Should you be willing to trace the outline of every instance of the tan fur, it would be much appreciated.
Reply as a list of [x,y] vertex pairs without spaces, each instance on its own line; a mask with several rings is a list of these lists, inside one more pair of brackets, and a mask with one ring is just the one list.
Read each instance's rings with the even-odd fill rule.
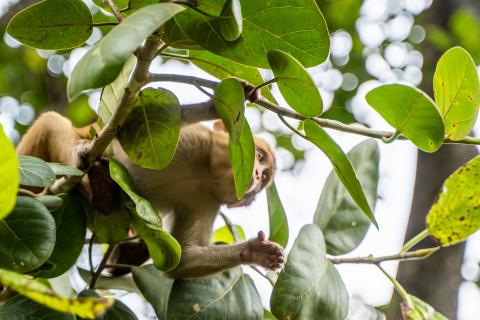
[[[141,168],[132,163],[117,141],[113,141],[113,153],[127,168],[139,192],[153,203],[161,213],[168,229],[182,246],[182,257],[179,266],[168,275],[179,278],[203,276],[217,272],[245,263],[254,263],[270,268],[278,268],[284,261],[282,248],[276,244],[264,239],[263,232],[258,237],[239,244],[224,246],[212,245],[210,242],[213,224],[221,205],[237,206],[249,204],[260,190],[271,183],[275,169],[273,152],[263,140],[256,138],[255,143],[265,156],[263,161],[256,160],[249,193],[240,200],[236,198],[232,171],[228,155],[228,135],[222,130],[211,130],[200,124],[192,124],[182,128],[176,153],[171,163],[161,171]],[[17,149],[18,154],[37,156],[48,161],[60,162],[70,165],[76,165],[75,149],[88,134],[89,127],[78,129],[72,127],[70,121],[54,112],[47,112],[40,116],[23,138]],[[268,179],[261,179],[262,173],[269,171]]]

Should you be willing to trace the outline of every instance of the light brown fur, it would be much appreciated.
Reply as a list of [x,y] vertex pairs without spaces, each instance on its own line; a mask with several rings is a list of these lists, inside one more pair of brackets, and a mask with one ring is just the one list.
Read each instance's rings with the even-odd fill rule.
[[[132,163],[116,140],[113,144],[113,153],[127,168],[139,192],[153,203],[161,213],[168,229],[182,246],[182,256],[179,266],[167,275],[177,278],[197,277],[212,274],[242,264],[257,264],[267,268],[279,268],[284,260],[282,247],[265,239],[263,232],[259,232],[258,237],[245,242],[232,245],[211,245],[212,225],[222,204],[233,206],[248,205],[259,191],[272,182],[274,171],[274,154],[263,140],[256,138],[257,155],[251,185],[246,195],[240,201],[236,198],[232,171],[228,155],[228,136],[217,122],[213,131],[200,124],[194,124],[182,127],[178,146],[173,160],[166,168],[159,170],[141,168]],[[54,112],[43,113],[24,136],[17,149],[18,154],[36,156],[48,161],[64,163],[73,166],[77,166],[76,148],[84,144],[89,128],[74,129],[69,120]],[[119,245],[119,262],[128,263],[121,256],[122,249]]]

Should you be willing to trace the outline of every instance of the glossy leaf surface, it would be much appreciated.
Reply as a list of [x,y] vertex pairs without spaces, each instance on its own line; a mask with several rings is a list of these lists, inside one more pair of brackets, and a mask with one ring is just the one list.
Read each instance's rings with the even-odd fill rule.
[[232,165],[235,185],[236,194],[238,199],[242,197],[248,189],[251,181],[254,167],[255,157],[255,145],[252,133],[247,121],[244,121],[244,125],[238,144],[232,143],[230,140],[228,147],[230,160]]
[[222,120],[229,133],[230,141],[236,144],[238,143],[243,130],[244,122],[245,100],[243,87],[237,79],[229,78],[222,81],[215,87],[213,101],[218,114]]
[[27,156],[19,156],[20,178],[20,184],[25,186],[42,187],[49,187],[54,183],[55,179],[55,175],[53,171],[47,163],[41,159],[35,157]]
[[267,188],[267,199],[268,203],[269,217],[270,231],[269,240],[275,242],[279,244],[285,248],[288,242],[289,233],[288,222],[285,210],[282,203],[277,190],[275,182],[273,182],[271,186]]

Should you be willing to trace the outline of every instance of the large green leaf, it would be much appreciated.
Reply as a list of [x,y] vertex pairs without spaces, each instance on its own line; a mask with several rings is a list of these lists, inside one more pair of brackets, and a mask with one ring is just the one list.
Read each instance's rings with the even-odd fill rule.
[[447,178],[436,201],[431,208],[427,216],[427,225],[431,236],[438,240],[442,246],[447,246],[452,245],[464,240],[470,235],[480,228],[480,186],[478,182],[478,178],[480,174],[480,156],[478,156],[455,171],[451,176]]
[[55,294],[49,287],[39,280],[31,278],[27,276],[3,270],[0,270],[0,282],[32,300],[59,312],[70,313],[84,318],[93,319],[102,314],[113,304],[114,299],[110,298],[91,298],[89,297],[73,299],[62,297]]
[[130,217],[129,210],[124,206],[126,195],[120,194],[117,202],[113,204],[112,211],[107,215],[101,214],[98,212],[93,212],[93,210],[89,210],[88,221],[88,226],[95,234],[95,240],[101,243],[116,244],[126,239],[128,236],[130,228]]
[[307,138],[323,151],[331,161],[336,174],[351,196],[352,198],[358,206],[369,219],[373,223],[377,226],[375,218],[360,184],[352,165],[347,157],[341,149],[336,143],[320,126],[310,119],[304,121],[305,131]]
[[20,196],[17,200],[16,204],[12,212],[7,217],[0,221],[0,268],[22,272],[27,272],[37,268],[45,262],[52,252],[55,244],[56,234],[55,221],[45,206],[33,198]]
[[87,53],[82,58],[75,67],[68,82],[67,89],[67,93],[70,100],[78,96],[83,90],[101,87],[111,82],[117,77],[126,61],[142,42],[152,33],[177,13],[183,10],[182,6],[171,3],[160,3],[144,7],[135,12],[114,28]]
[[229,78],[222,81],[215,87],[213,100],[214,102],[215,108],[219,116],[222,120],[229,133],[230,141],[236,144],[238,143],[243,129],[244,123],[245,100],[243,87],[237,79]]
[[41,159],[35,157],[27,156],[19,156],[20,178],[20,184],[25,186],[42,187],[49,187],[54,183],[55,179],[55,175],[53,171],[47,163]]
[[349,304],[349,297],[344,284],[338,272],[332,264],[327,260],[325,244],[321,230],[315,225],[305,225],[300,231],[289,255],[286,264],[274,286],[271,298],[271,311],[278,319],[341,320],[346,318]]
[[165,231],[151,228],[145,221],[133,215],[132,219],[132,223],[138,235],[145,241],[150,255],[156,268],[165,272],[172,270],[177,266],[180,261],[181,255],[181,249],[180,245],[175,238]]
[[469,53],[460,47],[456,47],[447,51],[438,62],[434,77],[434,88],[435,100],[444,120],[445,126],[445,132],[448,137],[453,140],[458,140],[463,138],[469,134],[473,128],[477,117],[480,100],[480,87],[479,78],[475,63]]
[[221,12],[220,17],[220,28],[223,38],[229,41],[235,41],[241,35],[243,26],[243,21],[240,0],[227,0],[224,5]]
[[310,76],[301,63],[292,56],[279,50],[270,50],[267,55],[270,66],[275,76],[280,91],[287,102],[294,110],[307,117],[312,117],[319,116],[322,112],[323,106],[323,102],[319,92],[315,84]]
[[121,163],[114,159],[111,159],[109,164],[111,177],[132,200],[135,204],[135,210],[138,215],[143,219],[148,222],[160,228],[162,227],[162,221],[160,215],[151,203],[151,202],[140,196],[136,191],[134,183],[126,168]]
[[176,280],[173,285],[168,303],[168,319],[203,319],[210,318],[239,320],[256,319],[261,319],[263,314],[263,309],[258,293],[252,280],[249,276],[244,274],[241,268],[235,268],[226,272],[208,277],[186,280]]
[[[52,214],[55,220],[56,230],[56,239],[55,246],[52,253],[45,264],[39,268],[41,271],[36,274],[36,276],[46,278],[53,278],[61,275],[70,269],[75,263],[82,250],[85,241],[86,227],[86,220],[87,214],[85,210],[84,199],[79,196],[72,194],[65,194],[61,196],[63,203],[61,207],[53,211]],[[43,267],[50,267],[48,270]]]
[[407,320],[448,320],[448,319],[425,302],[414,296],[410,295],[410,297],[414,305],[412,306],[408,306],[403,302],[402,310],[404,314],[404,318]]
[[10,22],[7,28],[7,32],[18,41],[24,44],[35,48],[53,50],[67,49],[76,47],[84,43],[91,35],[93,26],[92,17],[88,7],[82,0],[46,0],[28,7],[17,14]]
[[232,165],[235,187],[237,199],[240,199],[245,193],[247,191],[251,181],[254,167],[255,157],[255,145],[252,133],[247,121],[244,121],[243,129],[238,143],[236,144],[229,141],[228,147],[230,160]]
[[409,86],[397,84],[379,86],[371,91],[365,96],[367,101],[388,123],[410,140],[419,148],[427,152],[434,152],[443,144],[444,126],[442,118],[436,107],[434,102],[423,92],[418,89]]
[[3,150],[0,154],[0,203],[2,204],[0,207],[0,219],[6,216],[13,208],[15,204],[16,196],[19,184],[19,180],[18,161],[15,150],[13,146],[4,133],[3,128],[0,123],[0,150]]
[[[241,0],[243,19],[243,28],[242,35],[236,40],[231,42],[224,40],[221,34],[220,19],[207,17],[193,10],[189,9],[174,18],[184,33],[205,49],[224,57],[246,65],[264,68],[270,68],[266,56],[268,51],[278,49],[290,53],[306,67],[314,66],[321,63],[327,58],[329,50],[329,34],[325,20],[314,1],[308,0],[291,0],[259,1]],[[206,0],[201,2],[199,8],[213,15],[219,16],[224,0]]]
[[135,282],[141,292],[147,301],[150,302],[159,320],[167,320],[167,312],[168,300],[174,280],[166,278],[161,271],[157,269],[152,265],[148,265],[141,267],[136,267],[132,268],[132,275]]
[[135,56],[131,56],[126,62],[118,76],[114,81],[107,85],[102,89],[101,97],[98,112],[99,118],[102,126],[107,123],[116,110],[123,96],[133,69],[137,61]]
[[[354,201],[340,181],[333,170],[327,178],[318,203],[313,222],[323,230],[328,253],[334,255],[341,255],[352,251],[358,246],[365,236],[370,225],[370,221],[365,216],[360,208],[356,205]],[[380,154],[378,146],[375,140],[369,139],[356,146],[347,154],[360,181],[366,197],[371,208],[375,208],[377,197],[377,190],[379,175],[379,158]]]
[[123,148],[131,160],[136,164],[144,168],[155,169],[161,169],[168,165],[174,156],[180,132],[181,120],[181,113],[179,101],[175,95],[166,89],[158,88],[160,89],[147,89],[141,92],[136,101],[135,105],[118,135],[118,138]]
[[269,221],[270,227],[269,240],[275,242],[279,244],[285,248],[288,242],[289,233],[288,222],[287,217],[276,187],[275,182],[273,182],[271,186],[267,190],[267,196],[269,215]]
[[[264,80],[261,74],[257,68],[244,65],[214,54],[205,50],[190,50],[189,55],[190,61],[198,67],[216,77],[217,78],[222,80],[227,78],[234,77],[245,80],[256,86],[264,82]],[[263,96],[273,103],[277,103],[276,102],[268,87],[261,88]]]
[[76,320],[74,315],[58,312],[44,306],[26,298],[20,295],[18,295],[8,300],[1,306],[0,311],[0,319],[5,320],[39,320],[37,319],[46,320]]

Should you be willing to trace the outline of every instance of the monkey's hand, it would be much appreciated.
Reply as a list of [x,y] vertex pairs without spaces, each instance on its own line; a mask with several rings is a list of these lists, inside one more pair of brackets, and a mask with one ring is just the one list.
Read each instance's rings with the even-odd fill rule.
[[263,231],[258,231],[258,237],[248,240],[244,249],[240,252],[240,256],[243,263],[248,264],[256,264],[266,268],[274,270],[280,268],[284,263],[286,259],[285,258],[283,248],[279,245],[275,243],[265,239],[265,235]]

